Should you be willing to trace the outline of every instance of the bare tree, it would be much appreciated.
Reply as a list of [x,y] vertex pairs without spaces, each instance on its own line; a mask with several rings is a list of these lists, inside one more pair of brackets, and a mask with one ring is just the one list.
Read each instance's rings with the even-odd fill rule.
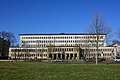
[[100,44],[99,46],[99,41],[101,34],[105,34],[106,36],[106,40],[103,41],[106,42],[110,36],[112,34],[110,34],[112,30],[111,31],[111,27],[107,26],[104,21],[103,22],[102,16],[101,16],[96,13],[95,13],[92,20],[91,24],[89,26],[88,32],[91,34],[95,34],[96,36],[96,41],[95,39],[96,47],[95,45],[96,49],[96,64],[98,64],[98,56],[99,50]]
[[6,40],[10,41],[10,46],[14,46],[14,43],[16,43],[16,39],[13,33],[4,31],[3,31],[1,32],[0,33],[0,37],[5,39]]
[[[91,40],[87,39],[85,45],[84,43],[84,48],[85,54],[84,55],[85,59],[88,58],[89,60],[90,56],[90,41]],[[88,56],[87,57],[87,55],[88,55]]]
[[120,28],[118,31],[118,37],[120,40]]
[[112,44],[116,44],[120,45],[120,41],[118,40],[114,40],[113,39]]

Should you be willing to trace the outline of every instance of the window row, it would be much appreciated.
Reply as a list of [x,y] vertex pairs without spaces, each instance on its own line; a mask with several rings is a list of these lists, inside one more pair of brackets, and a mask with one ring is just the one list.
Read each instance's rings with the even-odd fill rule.
[[[111,52],[113,50],[111,49],[99,49],[99,53],[100,52],[104,53],[104,51],[107,52],[105,51]],[[98,51],[95,49],[90,49],[91,52]]]
[[[111,53],[107,54],[103,53],[100,54],[100,53],[97,55],[102,57],[103,56],[111,56]],[[91,56],[95,56],[97,54],[93,53],[95,54],[87,54],[84,56],[90,57]]]
[[[65,36],[63,37],[59,36],[57,37],[22,37],[22,39],[82,39],[80,38],[84,39],[82,38],[87,39],[95,39],[97,37],[95,36]],[[103,36],[99,36],[100,39],[103,39]]]
[[[27,48],[38,48],[50,46],[77,46],[90,48],[91,47],[96,47],[96,44],[75,44],[77,43],[73,44],[66,44],[68,43],[64,44],[57,44],[54,43],[50,44],[23,44],[20,46]],[[101,47],[105,45],[103,44],[99,44],[100,47],[101,45]]]
[[40,53],[36,54],[32,53],[34,54],[11,54],[11,56],[15,56],[20,58],[21,57],[47,57],[47,54],[42,54]]
[[11,49],[11,52],[47,52],[47,49]]
[[[61,52],[70,51],[78,51],[82,50],[77,47],[71,48],[60,48],[50,47],[47,49],[36,49],[38,48],[34,49],[11,49],[11,52],[48,52],[46,51],[51,52],[60,52],[63,51]],[[103,54],[105,53],[103,52],[112,52],[112,49],[99,49],[99,52]],[[88,48],[87,51],[91,52],[95,52],[97,50],[95,49],[89,49],[88,51]],[[85,52],[86,49],[84,49],[85,53],[86,51]]]
[[[84,40],[43,40],[45,41],[41,40],[36,40],[38,41],[20,41],[23,43],[34,43],[38,44],[43,43],[95,43],[97,41],[93,40],[92,41]],[[103,40],[99,40],[99,42],[105,42]]]

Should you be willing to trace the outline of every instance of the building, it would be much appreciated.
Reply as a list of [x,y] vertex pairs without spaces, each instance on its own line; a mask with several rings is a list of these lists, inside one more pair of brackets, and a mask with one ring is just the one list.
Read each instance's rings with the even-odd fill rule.
[[113,46],[112,55],[112,59],[115,61],[120,61],[120,45],[118,44],[114,44],[110,46]]
[[[59,34],[20,34],[20,47],[13,47],[9,49],[9,57],[12,59],[16,58],[19,59],[51,59],[55,59],[59,58],[66,59],[81,59],[84,55],[86,59],[87,58],[94,58],[96,54],[96,43],[97,35],[95,34],[69,34],[61,33]],[[99,43],[98,43],[100,47],[99,48],[99,52],[98,57],[103,58],[110,59],[111,57],[111,55],[112,47],[106,47],[106,35],[104,34],[100,34],[99,37]]]
[[8,59],[8,56],[10,43],[8,40],[4,40],[3,38],[0,38],[0,59]]
[[[45,47],[50,45],[61,46],[76,46],[76,45],[81,47],[88,46],[88,45],[92,47],[96,46],[95,45],[95,44],[96,43],[92,42],[96,40],[96,35],[92,34],[66,34],[62,33],[60,34],[20,34],[20,46],[23,47],[31,47],[29,48],[38,47]],[[106,45],[106,41],[105,41],[106,39],[105,34],[101,34],[100,38],[99,45],[104,46]]]

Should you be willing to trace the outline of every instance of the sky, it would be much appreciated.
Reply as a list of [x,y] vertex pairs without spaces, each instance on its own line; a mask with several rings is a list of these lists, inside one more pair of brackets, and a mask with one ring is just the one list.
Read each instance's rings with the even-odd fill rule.
[[40,33],[38,34],[43,33],[87,33],[87,29],[91,21],[92,17],[95,12],[99,13],[99,15],[101,15],[108,26],[109,25],[112,29],[113,33],[116,33],[120,27],[120,0],[0,0],[0,31],[6,31],[14,33],[14,34],[16,37],[19,44],[19,34],[23,34],[24,33],[28,34],[33,33],[31,34]]

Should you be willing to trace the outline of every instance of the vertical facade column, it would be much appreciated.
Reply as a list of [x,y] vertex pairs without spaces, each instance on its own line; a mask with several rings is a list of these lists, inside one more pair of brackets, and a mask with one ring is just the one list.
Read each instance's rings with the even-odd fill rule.
[[77,54],[77,60],[79,60],[79,51]]
[[47,51],[47,59],[49,59],[49,55]]
[[67,54],[64,53],[65,57],[65,61],[67,58]]
[[58,53],[56,53],[56,59],[58,59]]
[[75,59],[75,54],[73,52],[73,59]]
[[52,61],[54,58],[54,54],[52,52]]
[[60,57],[62,60],[62,54],[61,52]]
[[70,52],[68,58],[69,60],[70,58]]

